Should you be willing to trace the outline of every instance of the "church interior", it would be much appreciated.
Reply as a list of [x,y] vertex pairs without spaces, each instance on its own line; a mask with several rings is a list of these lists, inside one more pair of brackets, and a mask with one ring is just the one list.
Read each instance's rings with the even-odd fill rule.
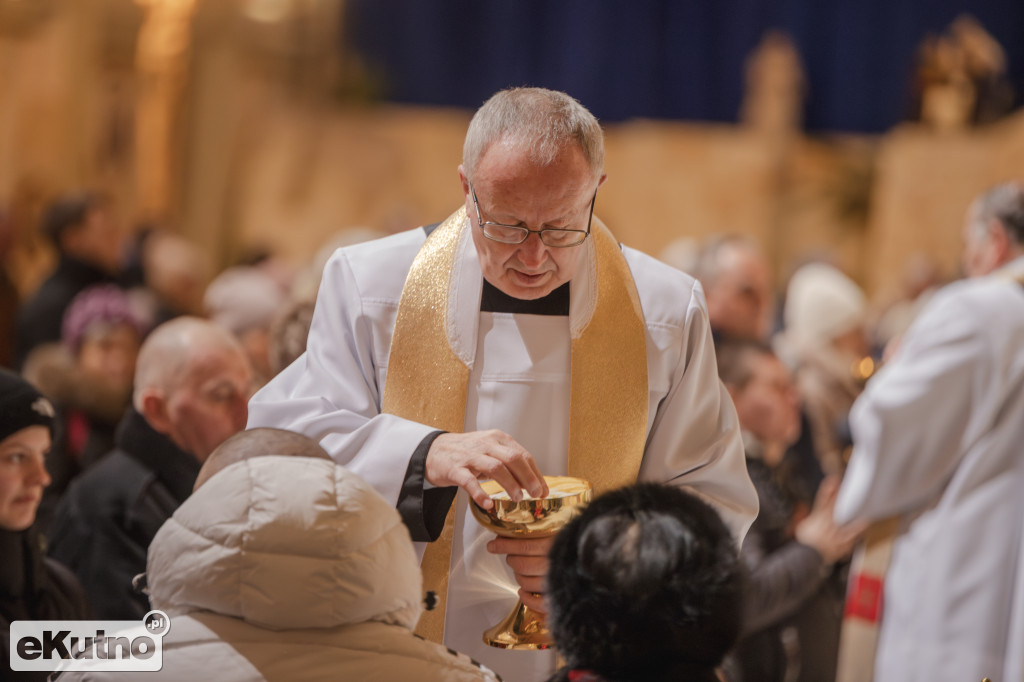
[[[325,404],[349,417],[345,400],[365,389],[366,424],[395,419],[397,435],[344,421],[383,452],[426,424],[438,427],[394,461],[411,462],[399,486],[371,467],[367,498],[381,487],[404,544],[447,540],[448,564],[430,564],[441,582],[440,632],[444,633],[447,590],[458,590],[449,505],[471,520],[466,494],[488,477],[466,465],[467,482],[438,476],[427,458],[472,417],[483,433],[539,409],[567,443],[588,423],[571,403],[605,407],[618,396],[638,398],[615,414],[630,426],[637,464],[697,492],[728,521],[718,534],[751,532],[730,559],[754,575],[774,551],[807,550],[765,592],[702,677],[641,677],[739,682],[862,682],[953,677],[876,676],[913,658],[1000,682],[1024,679],[1024,565],[1019,444],[1024,422],[1024,330],[1005,291],[964,304],[956,286],[1024,258],[1024,2],[1020,0],[240,0],[0,0],[0,407],[31,399],[25,428],[0,421],[0,596],[16,615],[63,617],[71,611],[35,611],[12,547],[39,565],[100,544],[67,538],[70,514],[102,505],[76,501],[133,428],[182,460],[170,505],[144,534],[115,596],[84,590],[122,622],[145,605],[146,554],[181,559],[160,534],[184,517],[199,528],[220,499],[199,489],[208,457],[255,427],[302,425],[304,443],[258,433],[245,446],[293,449],[303,457],[359,462],[344,428],[320,426]],[[460,182],[463,146],[474,113],[496,92],[522,87],[565,92],[594,114],[604,134],[604,173],[584,231],[485,221]],[[481,265],[472,271],[447,250],[448,285],[469,271],[483,290],[457,320],[485,320],[479,353],[501,332],[514,337],[527,374],[550,362],[558,379],[528,395],[514,410],[473,385],[479,378],[456,348],[455,306],[421,267],[423,254],[455,232],[449,217],[464,204]],[[978,616],[930,649],[887,648],[882,595],[945,591],[886,571],[940,536],[964,543],[959,559],[999,574],[969,582],[967,569],[945,577],[968,586],[948,600]],[[528,301],[491,280],[483,249],[530,243],[548,254],[581,244],[601,222],[612,232],[586,243],[593,288],[563,286]],[[889,488],[863,484],[889,463],[853,468],[874,435],[906,447],[915,419],[936,458],[964,446],[932,469],[898,468],[908,479]],[[28,522],[8,522],[8,437],[48,425],[46,465],[16,503],[33,507]],[[140,382],[208,356],[221,364],[199,371],[223,379],[209,403],[193,392],[176,415]],[[522,580],[511,549],[494,582],[521,612],[545,597],[547,568]],[[975,515],[967,531],[951,521],[903,554],[890,552],[913,522],[961,504]],[[475,658],[492,654],[473,631],[470,651],[448,644],[450,679],[485,679]],[[856,483],[876,495],[887,519],[837,515]],[[373,245],[413,242],[428,245],[394,273]],[[550,682],[635,679],[602,674],[580,662]],[[677,436],[664,459],[693,447],[705,460],[649,464],[658,445]],[[339,273],[381,284],[380,301],[339,285]],[[248,659],[217,658],[226,672],[276,664],[259,650]],[[892,404],[930,396],[949,401],[906,418]],[[585,352],[581,328],[614,347],[615,362]],[[934,339],[954,348],[924,369],[912,362]],[[956,620],[927,595],[917,613],[933,624]],[[891,510],[886,501],[918,486],[925,506]],[[435,390],[423,376],[445,384],[436,393],[452,429],[429,421]],[[377,619],[412,631],[421,607]],[[888,408],[897,414],[895,428],[855,427]],[[405,592],[417,592],[420,573],[396,561]],[[524,675],[493,654],[505,680],[545,680]],[[372,265],[345,272],[339,264],[358,250]],[[588,305],[602,325],[578,327],[576,315]],[[73,236],[93,228],[109,230],[86,247]],[[297,475],[318,501],[323,479]],[[438,361],[421,347],[442,348],[447,338],[454,352]],[[423,517],[421,538],[405,516],[411,507]],[[12,619],[2,601],[4,656]],[[172,328],[193,346],[158,340]],[[1011,463],[977,465],[997,449]],[[686,321],[653,319],[683,306]],[[251,464],[270,489],[282,480]],[[437,519],[424,510],[450,492]],[[555,455],[571,463],[572,446],[559,442]],[[165,378],[165,398],[186,385]],[[88,259],[112,250],[116,265]],[[518,272],[519,284],[548,276]],[[439,596],[425,584],[428,612]],[[575,231],[576,244],[549,243]],[[282,493],[282,518],[296,512]],[[267,594],[290,581],[266,580]],[[649,412],[628,413],[649,397]]]
[[[194,241],[219,269],[254,249],[270,250],[292,263],[301,263],[340,230],[359,227],[388,233],[442,219],[460,201],[455,170],[471,108],[387,99],[390,76],[359,47],[357,20],[381,22],[363,3],[340,0],[83,0],[76,2],[8,0],[0,4],[0,201],[10,216],[13,243],[4,261],[20,293],[30,292],[47,270],[50,256],[33,232],[42,206],[60,192],[88,187],[110,192],[126,230],[154,221]],[[954,3],[947,4],[944,25],[917,25],[918,42],[902,62],[883,65],[904,83],[887,106],[908,113],[917,88],[918,111],[875,130],[806,128],[805,110],[818,93],[808,76],[810,66],[791,36],[769,27],[757,36],[730,77],[740,97],[731,120],[675,120],[634,115],[605,123],[609,177],[595,209],[623,242],[656,256],[678,239],[698,241],[715,232],[745,233],[765,245],[780,284],[800,259],[828,250],[873,297],[897,296],[902,269],[914,253],[932,260],[946,279],[957,275],[961,217],[972,195],[999,180],[1019,177],[1024,151],[1024,118],[1015,106],[1020,100],[1021,46],[1001,43],[989,32],[1013,26],[985,24]],[[512,69],[487,73],[489,90],[518,84]],[[1009,89],[1016,77],[1019,91],[1008,99],[981,83],[995,82]],[[536,18],[554,23],[559,15],[540,11]],[[842,68],[829,88],[844,88]],[[458,8],[440,1],[431,12]],[[452,76],[428,73],[415,76],[440,80]],[[999,3],[988,3],[990,13],[998,18]],[[392,15],[410,4],[392,3]]]

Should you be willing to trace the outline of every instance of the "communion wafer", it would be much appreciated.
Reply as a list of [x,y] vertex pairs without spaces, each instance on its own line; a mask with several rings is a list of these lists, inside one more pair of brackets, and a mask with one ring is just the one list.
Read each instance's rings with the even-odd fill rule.
[[[567,491],[551,490],[547,496],[540,498],[531,497],[525,490],[522,491],[523,495],[522,500],[548,499],[557,498],[562,498],[577,494],[579,491]],[[508,492],[502,489],[500,492],[490,494],[490,497],[495,500],[511,500],[510,496]]]

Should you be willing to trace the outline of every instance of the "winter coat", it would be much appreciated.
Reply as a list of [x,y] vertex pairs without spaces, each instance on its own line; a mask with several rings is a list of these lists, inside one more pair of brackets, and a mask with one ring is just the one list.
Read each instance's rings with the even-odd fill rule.
[[145,571],[147,550],[158,529],[190,494],[200,467],[199,461],[152,428],[134,408],[128,412],[119,425],[115,437],[117,448],[71,484],[57,508],[50,532],[50,555],[73,570],[83,585],[98,620],[139,620],[150,610],[147,598],[133,589],[132,578]]
[[[147,673],[147,679],[189,681],[207,679],[224,682],[266,680],[473,681],[498,679],[466,657],[416,637],[412,632],[421,612],[422,586],[418,562],[408,532],[394,508],[355,474],[327,459],[270,456],[241,461],[212,476],[168,521],[151,544],[147,578],[153,607],[170,615],[170,629],[164,637],[163,667],[159,674]],[[60,681],[120,679],[113,673],[65,673]]]
[[[741,554],[749,575],[744,614],[743,636],[724,666],[731,680],[738,682],[781,682],[787,679],[804,679],[824,682],[833,679],[841,614],[842,594],[831,589],[830,582],[832,571],[816,550],[795,540],[792,531],[791,504],[773,472],[760,457],[755,443],[748,438],[748,470],[759,495],[760,511],[744,542]],[[801,625],[813,621],[814,627],[809,630]],[[823,617],[819,613],[823,608],[828,615]]]
[[113,281],[111,277],[91,264],[62,254],[55,270],[31,297],[25,301],[18,311],[15,323],[15,366],[20,368],[31,350],[39,345],[60,340],[64,313],[75,296],[88,287]]
[[45,490],[36,517],[36,528],[46,536],[58,503],[73,479],[111,452],[115,446],[115,434],[117,426],[131,404],[131,389],[116,390],[96,382],[79,369],[69,349],[61,343],[48,343],[35,348],[26,359],[22,372],[22,376],[54,403],[57,413],[57,421],[52,446],[46,457],[46,468],[52,480]]
[[9,639],[11,622],[19,620],[76,620],[88,618],[89,614],[82,588],[71,572],[55,561],[45,558],[40,546],[40,538],[33,529],[17,532],[0,529],[0,623],[0,680],[46,680],[47,672],[12,672],[9,661],[10,644]]

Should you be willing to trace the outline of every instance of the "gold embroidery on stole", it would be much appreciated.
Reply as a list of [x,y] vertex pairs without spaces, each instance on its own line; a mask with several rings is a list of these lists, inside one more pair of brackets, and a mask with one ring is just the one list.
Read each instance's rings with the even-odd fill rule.
[[[593,219],[594,278],[597,301],[589,321],[571,340],[569,475],[585,478],[600,492],[633,482],[639,470],[646,438],[649,402],[646,347],[646,328],[635,284],[619,245],[600,219]],[[456,268],[457,246],[467,215],[462,207],[432,232],[416,257],[404,286],[391,344],[382,411],[451,432],[463,431],[470,368],[451,349],[448,335],[451,280]],[[425,588],[438,594],[438,607],[422,614],[416,633],[439,644],[443,638],[455,510],[454,503],[449,510],[441,536],[427,546],[422,563]]]

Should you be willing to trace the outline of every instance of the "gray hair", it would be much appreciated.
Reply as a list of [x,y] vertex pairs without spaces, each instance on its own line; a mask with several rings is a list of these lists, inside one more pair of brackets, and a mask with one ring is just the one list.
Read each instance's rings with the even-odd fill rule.
[[578,144],[595,177],[599,176],[603,170],[604,158],[603,134],[597,119],[575,99],[565,93],[541,88],[513,88],[498,92],[485,102],[471,120],[464,143],[463,166],[467,177],[472,181],[477,164],[491,145],[499,141],[509,142],[518,148],[528,152],[532,161],[541,166],[549,165],[568,142],[573,141]]
[[722,273],[723,255],[731,249],[749,252],[760,255],[760,247],[754,239],[746,235],[735,233],[713,234],[703,243],[698,253],[692,274],[706,289],[712,286]]
[[1024,185],[1018,182],[1007,182],[990,189],[979,197],[972,203],[969,214],[975,229],[985,229],[991,220],[997,220],[1005,229],[1012,242],[1018,245],[1024,245]]

